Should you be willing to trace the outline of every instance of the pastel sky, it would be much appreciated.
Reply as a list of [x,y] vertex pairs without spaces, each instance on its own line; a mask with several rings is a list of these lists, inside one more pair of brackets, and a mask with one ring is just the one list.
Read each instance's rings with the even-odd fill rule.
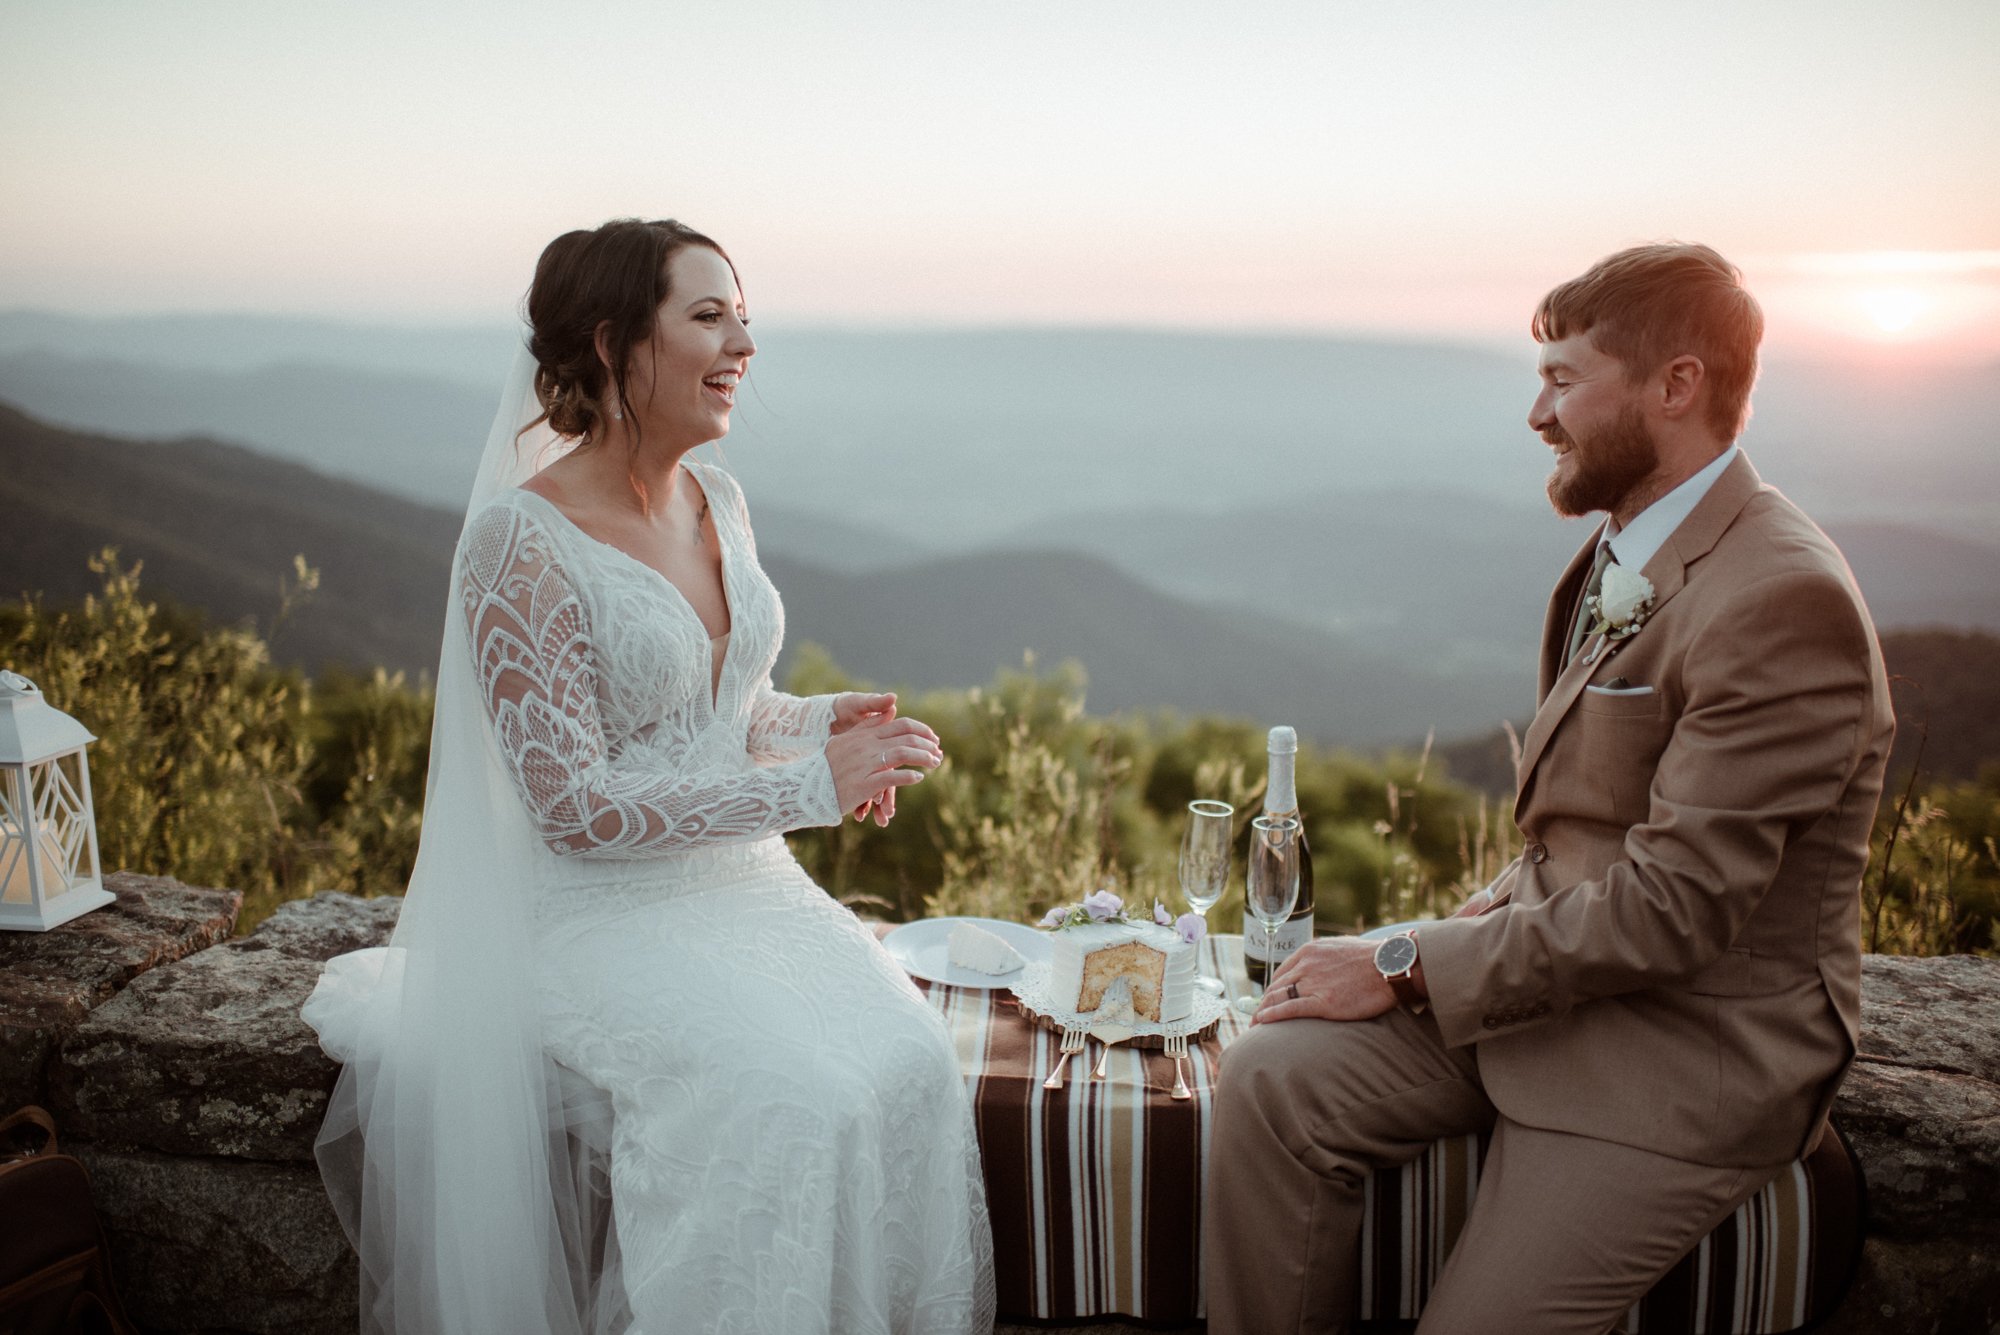
[[1955,358],[2000,358],[2000,8],[1991,0],[1609,3],[1082,0],[702,4],[293,0],[0,0],[0,305],[92,313],[253,309],[411,322],[496,322],[513,310],[541,245],[560,230],[620,215],[677,216],[717,235],[739,260],[757,317],[815,324],[1123,324],[1218,330],[1316,329],[1516,339],[1539,292],[1621,245],[1662,236],[1706,240],[1742,264],[1771,314],[1773,348],[1901,348]]

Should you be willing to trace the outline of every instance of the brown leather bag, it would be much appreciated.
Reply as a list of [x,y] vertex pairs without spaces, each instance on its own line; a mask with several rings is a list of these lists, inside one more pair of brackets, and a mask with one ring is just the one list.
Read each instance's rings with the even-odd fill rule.
[[[110,1275],[108,1252],[92,1202],[87,1174],[78,1159],[59,1153],[54,1122],[40,1107],[26,1106],[0,1122],[0,1335],[137,1335],[117,1299]],[[37,1129],[42,1133],[38,1147],[21,1148]]]

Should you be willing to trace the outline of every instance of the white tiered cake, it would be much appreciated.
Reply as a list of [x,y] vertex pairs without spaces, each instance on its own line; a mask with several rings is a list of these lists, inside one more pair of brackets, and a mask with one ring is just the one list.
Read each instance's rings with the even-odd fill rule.
[[1064,926],[1052,932],[1050,967],[1051,996],[1083,1015],[1099,1011],[1108,998],[1127,997],[1135,1017],[1150,1022],[1169,1023],[1186,1018],[1192,1010],[1197,962],[1196,947],[1171,928],[1152,923],[1107,921]]

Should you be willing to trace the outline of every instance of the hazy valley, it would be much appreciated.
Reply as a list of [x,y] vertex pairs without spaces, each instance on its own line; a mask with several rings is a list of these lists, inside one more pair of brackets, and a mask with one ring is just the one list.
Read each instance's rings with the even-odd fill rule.
[[[1093,710],[1162,708],[1293,720],[1318,737],[1357,744],[1478,733],[1531,707],[1531,657],[1548,583],[1589,529],[1553,518],[1539,494],[1548,456],[1520,420],[1533,385],[1531,353],[1315,338],[1251,339],[1110,331],[770,334],[722,457],[746,482],[765,564],[786,596],[793,643],[820,642],[851,672],[898,685],[970,685],[1032,649],[1044,662],[1074,657],[1090,671]],[[0,422],[7,521],[0,536],[0,591],[75,596],[90,585],[83,556],[105,541],[146,562],[153,588],[227,617],[269,618],[294,552],[322,569],[323,588],[278,634],[281,657],[431,667],[451,543],[509,350],[505,331],[376,329],[268,319],[89,320],[0,313],[0,397],[28,411]],[[1899,374],[1778,365],[1766,372],[1747,446],[1766,477],[1811,507],[1843,545],[1882,625],[2000,628],[2000,371]]]

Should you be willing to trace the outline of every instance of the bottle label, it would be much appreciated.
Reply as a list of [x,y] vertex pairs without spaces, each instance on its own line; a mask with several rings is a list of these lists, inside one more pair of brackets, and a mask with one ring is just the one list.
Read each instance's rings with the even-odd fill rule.
[[1309,915],[1300,915],[1287,921],[1275,933],[1275,958],[1268,957],[1266,951],[1267,938],[1263,928],[1254,918],[1247,918],[1244,927],[1244,954],[1246,959],[1263,963],[1281,963],[1300,947],[1312,938],[1313,918]]

